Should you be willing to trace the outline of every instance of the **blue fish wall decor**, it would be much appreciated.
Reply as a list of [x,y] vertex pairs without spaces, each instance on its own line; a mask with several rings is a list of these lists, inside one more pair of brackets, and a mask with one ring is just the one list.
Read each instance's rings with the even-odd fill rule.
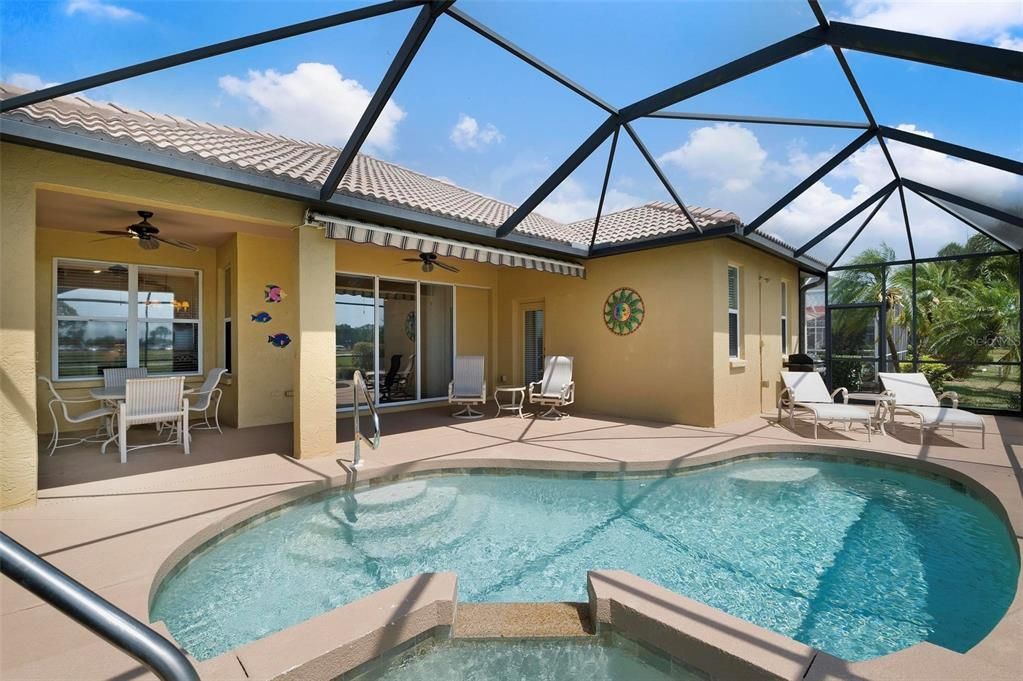
[[271,315],[264,311],[259,312],[259,313],[251,315],[251,321],[259,323],[269,323],[272,319]]
[[291,338],[285,333],[278,333],[273,335],[268,336],[268,340],[267,342],[278,348],[283,348],[291,343]]

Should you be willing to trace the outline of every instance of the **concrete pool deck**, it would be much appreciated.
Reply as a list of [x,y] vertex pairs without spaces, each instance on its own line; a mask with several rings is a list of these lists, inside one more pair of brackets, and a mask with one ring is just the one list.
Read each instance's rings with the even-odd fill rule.
[[[113,452],[101,457],[96,446],[74,447],[40,458],[40,499],[36,506],[9,510],[0,515],[2,530],[142,621],[148,621],[148,605],[154,583],[188,550],[256,510],[350,479],[350,418],[340,421],[338,456],[304,460],[290,458],[291,425],[196,433],[191,457],[172,447],[140,450],[122,466]],[[809,437],[810,426],[797,424],[797,433],[775,424],[771,414],[712,429],[583,415],[555,422],[509,417],[468,422],[451,419],[445,407],[381,415],[385,434],[379,452],[363,447],[364,466],[357,475],[360,481],[439,468],[506,467],[587,470],[646,470],[697,465],[759,450],[844,452],[850,450],[899,457],[927,468],[938,466],[989,491],[1003,506],[1018,543],[1023,535],[1023,419],[989,416],[986,448],[979,450],[979,433],[958,432],[954,441],[944,434],[928,437],[922,448],[911,425],[897,425],[889,436],[867,443],[863,430],[822,429],[818,442]],[[0,591],[0,677],[6,681],[92,679],[124,681],[147,677],[144,669],[6,579]],[[1017,678],[1023,658],[1023,600],[1019,591],[1007,615],[988,637],[964,656],[925,644],[867,662],[851,664],[837,661],[813,665],[808,679],[938,679]],[[254,679],[230,653],[201,666],[204,679]]]

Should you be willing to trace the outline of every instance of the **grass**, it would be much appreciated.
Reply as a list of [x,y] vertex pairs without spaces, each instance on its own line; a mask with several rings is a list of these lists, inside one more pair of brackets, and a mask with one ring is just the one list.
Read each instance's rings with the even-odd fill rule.
[[1020,372],[1014,367],[1005,367],[1007,370],[1003,376],[998,376],[998,367],[988,366],[986,373],[978,369],[968,377],[964,379],[945,381],[944,388],[959,393],[961,406],[988,409],[1018,409],[1020,405]]

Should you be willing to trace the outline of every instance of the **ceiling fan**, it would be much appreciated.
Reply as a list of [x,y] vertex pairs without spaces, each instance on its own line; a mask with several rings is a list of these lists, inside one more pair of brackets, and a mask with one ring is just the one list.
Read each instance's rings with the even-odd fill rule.
[[417,258],[406,258],[402,261],[409,262],[421,262],[422,266],[422,271],[428,273],[433,271],[434,267],[439,267],[445,270],[455,273],[459,272],[459,269],[455,267],[440,261],[436,253],[430,252],[424,252],[419,254]]
[[[111,238],[130,238],[138,241],[140,248],[147,250],[155,250],[162,243],[192,251],[199,250],[195,245],[169,237],[159,236],[159,230],[148,221],[154,214],[150,211],[141,210],[136,212],[142,220],[129,226],[124,230],[100,230],[96,233],[107,235]],[[98,239],[97,241],[103,241],[108,239]]]

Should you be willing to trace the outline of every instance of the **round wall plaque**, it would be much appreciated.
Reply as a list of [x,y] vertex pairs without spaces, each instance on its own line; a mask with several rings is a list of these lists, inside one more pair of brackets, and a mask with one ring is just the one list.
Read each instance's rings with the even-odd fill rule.
[[604,320],[608,329],[618,335],[627,335],[633,333],[641,325],[645,315],[645,308],[641,296],[634,290],[630,288],[619,288],[609,295],[604,306]]

